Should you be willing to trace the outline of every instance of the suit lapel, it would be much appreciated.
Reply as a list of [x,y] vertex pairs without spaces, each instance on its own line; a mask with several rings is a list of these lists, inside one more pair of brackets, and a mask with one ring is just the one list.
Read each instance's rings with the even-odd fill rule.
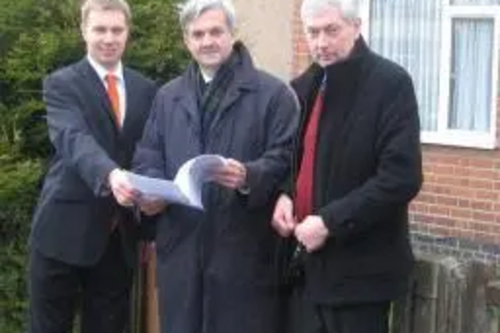
[[138,94],[133,94],[135,84],[136,84],[133,77],[130,73],[128,69],[124,68],[123,71],[123,75],[125,83],[125,101],[126,109],[122,126],[122,132],[127,132],[131,128],[133,128],[140,115],[137,111],[141,109],[136,107],[138,100]]
[[89,100],[85,102],[92,106],[88,108],[87,112],[92,113],[89,117],[95,117],[102,120],[98,122],[101,123],[106,124],[106,128],[112,132],[118,131],[118,128],[115,123],[112,108],[103,83],[96,72],[92,67],[88,61],[85,59],[78,63],[76,69],[81,75],[82,80],[81,84],[85,92],[85,96]]

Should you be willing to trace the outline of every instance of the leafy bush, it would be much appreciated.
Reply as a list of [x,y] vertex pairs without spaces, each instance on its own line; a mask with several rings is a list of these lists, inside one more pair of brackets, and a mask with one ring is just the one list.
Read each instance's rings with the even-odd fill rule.
[[39,181],[41,172],[41,163],[34,161],[23,161],[10,163],[2,163],[0,167],[0,265],[0,314],[1,333],[20,332],[26,320],[26,287],[25,283],[26,273],[25,269],[27,260],[26,251],[26,235],[28,234],[31,212],[35,202],[37,191],[37,185]]

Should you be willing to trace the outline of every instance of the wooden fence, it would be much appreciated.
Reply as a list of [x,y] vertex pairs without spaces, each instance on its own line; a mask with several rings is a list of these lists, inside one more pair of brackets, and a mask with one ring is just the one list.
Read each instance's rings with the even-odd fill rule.
[[[500,282],[493,279],[496,275],[495,268],[486,264],[474,261],[463,263],[451,257],[432,256],[418,258],[409,290],[405,298],[394,303],[391,319],[392,333],[500,333]],[[155,275],[155,263],[154,258],[146,270],[144,281],[143,317],[141,333],[159,333],[158,314]]]
[[428,257],[418,259],[409,290],[405,298],[395,303],[392,316],[392,333],[500,333],[498,319],[498,289],[494,281],[495,273],[494,268],[483,263],[471,261],[466,263],[462,263],[451,257]]

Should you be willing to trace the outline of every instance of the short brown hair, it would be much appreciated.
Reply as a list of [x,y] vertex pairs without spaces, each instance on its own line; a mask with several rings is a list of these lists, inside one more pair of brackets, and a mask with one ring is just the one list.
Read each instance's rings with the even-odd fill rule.
[[130,24],[131,20],[131,11],[128,3],[124,0],[83,0],[81,7],[81,22],[84,26],[88,18],[89,14],[92,10],[114,10],[121,11],[125,16],[127,23]]

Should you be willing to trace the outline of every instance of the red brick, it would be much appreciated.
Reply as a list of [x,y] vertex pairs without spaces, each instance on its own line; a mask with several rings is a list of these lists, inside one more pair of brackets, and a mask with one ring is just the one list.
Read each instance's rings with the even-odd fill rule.
[[439,198],[435,195],[426,193],[423,193],[419,195],[418,200],[421,202],[432,204],[434,204],[437,202],[437,198]]
[[456,208],[450,208],[450,215],[452,218],[459,219],[468,219],[472,218],[473,214],[473,213],[470,209]]
[[450,236],[450,229],[445,227],[437,226],[431,226],[429,229],[430,233],[437,236],[448,237]]
[[477,199],[486,200],[491,200],[495,201],[498,200],[498,192],[490,191],[489,191],[480,190],[476,191],[476,197]]
[[459,198],[458,201],[458,207],[465,208],[470,208],[471,206],[471,201],[467,199],[463,198]]
[[428,213],[433,215],[437,217],[440,216],[448,216],[449,214],[449,210],[448,208],[436,205],[430,205],[429,208]]
[[491,159],[472,159],[469,165],[472,167],[476,168],[480,168],[493,169],[495,164],[494,165],[494,161]]
[[469,182],[468,186],[479,189],[494,190],[493,182],[489,180],[474,179],[470,179]]
[[483,222],[494,223],[495,221],[495,215],[496,214],[479,211],[475,210],[477,211],[473,211],[473,215],[472,217],[474,221]]
[[488,211],[493,211],[494,204],[492,202],[488,201],[472,201],[471,204],[471,208],[475,210]]
[[471,169],[470,176],[474,178],[485,179],[492,183],[498,178],[499,173],[496,171],[492,169]]

